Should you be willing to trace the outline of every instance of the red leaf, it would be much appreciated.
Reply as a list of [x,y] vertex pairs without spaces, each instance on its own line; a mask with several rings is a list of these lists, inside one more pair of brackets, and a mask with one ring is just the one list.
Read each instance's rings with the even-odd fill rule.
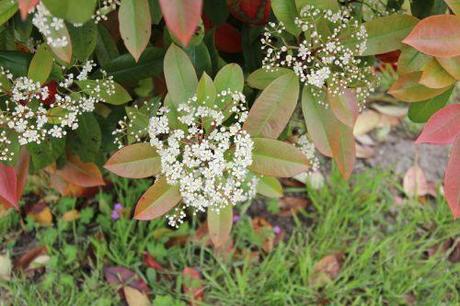
[[25,20],[30,11],[39,3],[39,0],[18,0],[18,3],[21,15],[22,20]]
[[421,143],[444,144],[451,144],[460,133],[460,104],[453,104],[445,107],[434,114],[427,123],[424,128],[421,134],[415,142],[419,144]]
[[444,182],[445,195],[450,208],[454,218],[460,217],[460,136],[457,136],[452,148],[450,158],[447,166],[445,175]]
[[73,155],[69,157],[67,163],[63,168],[56,171],[56,174],[60,176],[70,183],[83,187],[92,187],[101,186],[105,185],[102,175],[99,169],[96,164],[90,163],[85,163],[80,160],[78,156]]
[[395,50],[397,51],[392,51],[387,53],[381,54],[376,55],[377,58],[384,63],[392,64],[397,63],[401,54],[401,51],[399,50]]
[[227,0],[227,2],[230,12],[233,16],[241,21],[249,24],[258,25],[262,25],[267,23],[270,15],[271,0]]
[[457,34],[460,32],[460,17],[453,15],[436,15],[423,19],[417,24],[409,35],[403,41],[403,43],[410,45],[421,52],[432,56],[441,57],[452,57],[460,55],[460,35]]
[[163,269],[163,267],[156,261],[154,257],[147,252],[145,252],[143,257],[143,261],[146,266],[153,269],[158,271],[162,271]]
[[242,50],[241,33],[234,27],[230,24],[226,23],[216,29],[215,40],[216,48],[220,51],[228,53],[240,53]]
[[108,267],[104,268],[104,274],[106,279],[108,283],[122,287],[127,286],[134,288],[144,293],[149,294],[150,290],[148,286],[144,280],[139,277],[136,273],[124,267],[114,266],[112,267]]
[[160,5],[167,27],[184,46],[187,46],[200,22],[203,0],[159,0]]
[[196,301],[201,301],[204,296],[204,288],[203,286],[200,272],[196,268],[187,267],[183,270],[182,275],[183,279],[183,283],[182,287],[185,294],[190,296],[190,301],[191,305],[197,305]]
[[0,201],[8,207],[12,207],[19,210],[18,204],[17,187],[17,177],[16,172],[14,168],[0,163]]

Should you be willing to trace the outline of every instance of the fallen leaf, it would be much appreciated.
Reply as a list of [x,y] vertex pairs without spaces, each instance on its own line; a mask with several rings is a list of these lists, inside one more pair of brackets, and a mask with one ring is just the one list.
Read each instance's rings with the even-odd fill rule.
[[406,116],[408,113],[408,107],[406,106],[385,105],[379,104],[374,104],[373,103],[372,108],[376,110],[380,113],[389,116],[401,118]]
[[144,294],[138,290],[134,288],[128,286],[123,288],[125,298],[129,306],[150,306],[152,305],[147,295]]
[[412,166],[414,167],[409,168],[404,177],[403,183],[403,187],[404,191],[408,197],[413,197],[424,196],[428,194],[429,187],[427,183],[426,177],[422,169],[417,165]]
[[361,135],[355,136],[355,138],[360,144],[370,146],[375,146],[375,142],[368,134],[365,134]]
[[27,215],[31,217],[35,222],[42,226],[50,226],[52,225],[53,217],[50,209],[46,203],[46,202],[42,201],[38,203],[37,203],[27,210]]
[[366,159],[368,159],[374,156],[375,155],[375,151],[372,147],[368,146],[364,146],[357,144],[356,145],[356,154],[357,158]]
[[293,215],[297,213],[299,210],[304,209],[309,205],[309,201],[304,197],[292,197],[288,196],[286,197],[282,197],[280,200],[280,207],[281,211],[277,214],[284,217],[288,217]]
[[262,240],[262,248],[266,253],[270,253],[273,249],[275,242],[275,237],[273,229],[273,226],[264,218],[260,217],[256,217],[252,219],[252,226],[255,233],[259,235]]
[[47,248],[43,246],[39,246],[41,247],[36,247],[28,250],[18,259],[15,261],[14,266],[16,269],[27,270],[32,261],[36,258],[47,253]]
[[353,132],[354,136],[357,136],[366,134],[371,131],[377,127],[380,121],[380,114],[375,111],[371,110],[366,110],[360,114],[357,119]]
[[189,267],[185,267],[182,273],[183,281],[182,287],[184,294],[188,296],[190,300],[189,301],[191,305],[198,305],[200,300],[201,302],[204,297],[204,288],[202,279],[201,274],[197,269]]
[[150,293],[150,290],[146,282],[141,278],[134,272],[124,267],[117,266],[108,267],[104,268],[104,274],[107,281],[110,284],[122,287],[128,286],[136,289],[146,294]]
[[340,273],[343,261],[344,253],[337,253],[330,255],[326,256],[317,262],[314,267],[309,279],[311,285],[316,286],[322,286],[336,279]]
[[51,258],[49,255],[39,255],[31,262],[28,268],[31,269],[38,269],[46,266]]
[[63,214],[62,219],[63,220],[69,222],[77,220],[80,218],[80,214],[78,210],[73,209],[73,210],[68,211]]
[[162,271],[163,269],[163,267],[156,261],[154,257],[147,252],[144,252],[143,259],[144,264],[148,267],[158,271]]
[[0,255],[0,280],[9,281],[11,277],[12,265],[11,259],[10,258],[8,254],[4,255]]

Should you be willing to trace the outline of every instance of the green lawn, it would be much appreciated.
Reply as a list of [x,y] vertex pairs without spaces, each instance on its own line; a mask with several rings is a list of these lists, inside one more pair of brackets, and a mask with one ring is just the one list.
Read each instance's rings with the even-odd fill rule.
[[[47,245],[49,258],[45,268],[31,276],[16,272],[10,282],[0,282],[0,304],[11,305],[121,305],[122,301],[115,286],[107,283],[104,276],[104,266],[123,266],[139,274],[151,288],[153,305],[186,305],[187,298],[182,291],[183,278],[182,271],[185,267],[195,267],[202,273],[204,290],[203,305],[456,305],[460,303],[458,280],[460,276],[460,250],[454,241],[460,234],[460,223],[452,220],[448,207],[442,199],[421,204],[411,200],[395,205],[393,198],[400,188],[391,175],[376,170],[354,176],[350,186],[336,175],[331,176],[326,187],[319,190],[306,190],[314,208],[299,212],[293,219],[294,232],[269,252],[263,251],[264,241],[270,241],[275,235],[271,229],[255,230],[248,216],[243,215],[233,228],[235,254],[217,254],[195,236],[199,221],[195,219],[175,231],[166,228],[163,220],[148,223],[132,221],[126,218],[112,222],[110,215],[113,203],[120,202],[130,209],[149,182],[142,182],[132,185],[128,181],[116,180],[114,196],[102,192],[94,200],[83,203],[67,198],[61,199],[52,208],[56,226],[50,228],[37,227],[30,219],[21,225],[18,216],[13,214],[0,219],[0,250],[15,255],[21,235],[35,236],[37,245]],[[327,256],[335,254],[340,266],[331,266],[333,276],[323,269],[318,268],[318,261]],[[58,216],[75,207],[81,211],[81,218],[75,222],[65,222]],[[144,251],[150,254],[164,267],[160,272],[147,267],[143,262]]]

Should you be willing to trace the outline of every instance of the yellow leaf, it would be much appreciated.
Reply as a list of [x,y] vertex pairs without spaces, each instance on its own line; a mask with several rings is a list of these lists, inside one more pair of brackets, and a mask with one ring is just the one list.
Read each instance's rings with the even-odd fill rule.
[[128,305],[131,306],[150,306],[152,305],[148,297],[142,293],[138,290],[128,286],[123,288],[126,300]]

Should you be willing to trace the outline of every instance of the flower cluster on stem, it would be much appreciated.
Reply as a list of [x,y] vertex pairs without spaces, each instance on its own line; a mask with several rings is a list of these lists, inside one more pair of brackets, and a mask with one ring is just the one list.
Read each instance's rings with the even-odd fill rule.
[[359,101],[363,103],[374,89],[374,78],[371,66],[367,65],[360,56],[366,51],[367,39],[367,33],[365,27],[352,17],[348,9],[342,8],[337,12],[315,8],[314,6],[307,5],[300,11],[300,17],[296,17],[295,24],[299,28],[300,35],[294,38],[288,34],[283,24],[269,23],[262,39],[262,48],[266,54],[262,64],[267,71],[273,71],[281,67],[292,69],[303,83],[311,87],[313,94],[319,96],[325,90],[334,95],[341,95],[347,87],[355,89]]
[[[193,208],[194,212],[205,212],[208,208],[217,211],[227,206],[247,201],[254,197],[257,181],[255,176],[251,175],[248,168],[252,163],[253,142],[250,136],[242,127],[247,117],[248,112],[245,106],[245,96],[239,92],[224,91],[218,94],[217,100],[223,103],[230,98],[232,105],[228,108],[234,116],[230,117],[217,107],[218,102],[212,107],[198,101],[196,96],[192,97],[185,103],[178,106],[174,116],[168,117],[170,109],[166,108],[160,109],[157,116],[151,118],[149,126],[150,143],[158,152],[161,158],[162,174],[170,185],[178,186],[183,199],[184,206]],[[181,223],[185,213],[179,208],[168,216],[170,225],[175,226]],[[224,125],[229,119],[232,123]]]

